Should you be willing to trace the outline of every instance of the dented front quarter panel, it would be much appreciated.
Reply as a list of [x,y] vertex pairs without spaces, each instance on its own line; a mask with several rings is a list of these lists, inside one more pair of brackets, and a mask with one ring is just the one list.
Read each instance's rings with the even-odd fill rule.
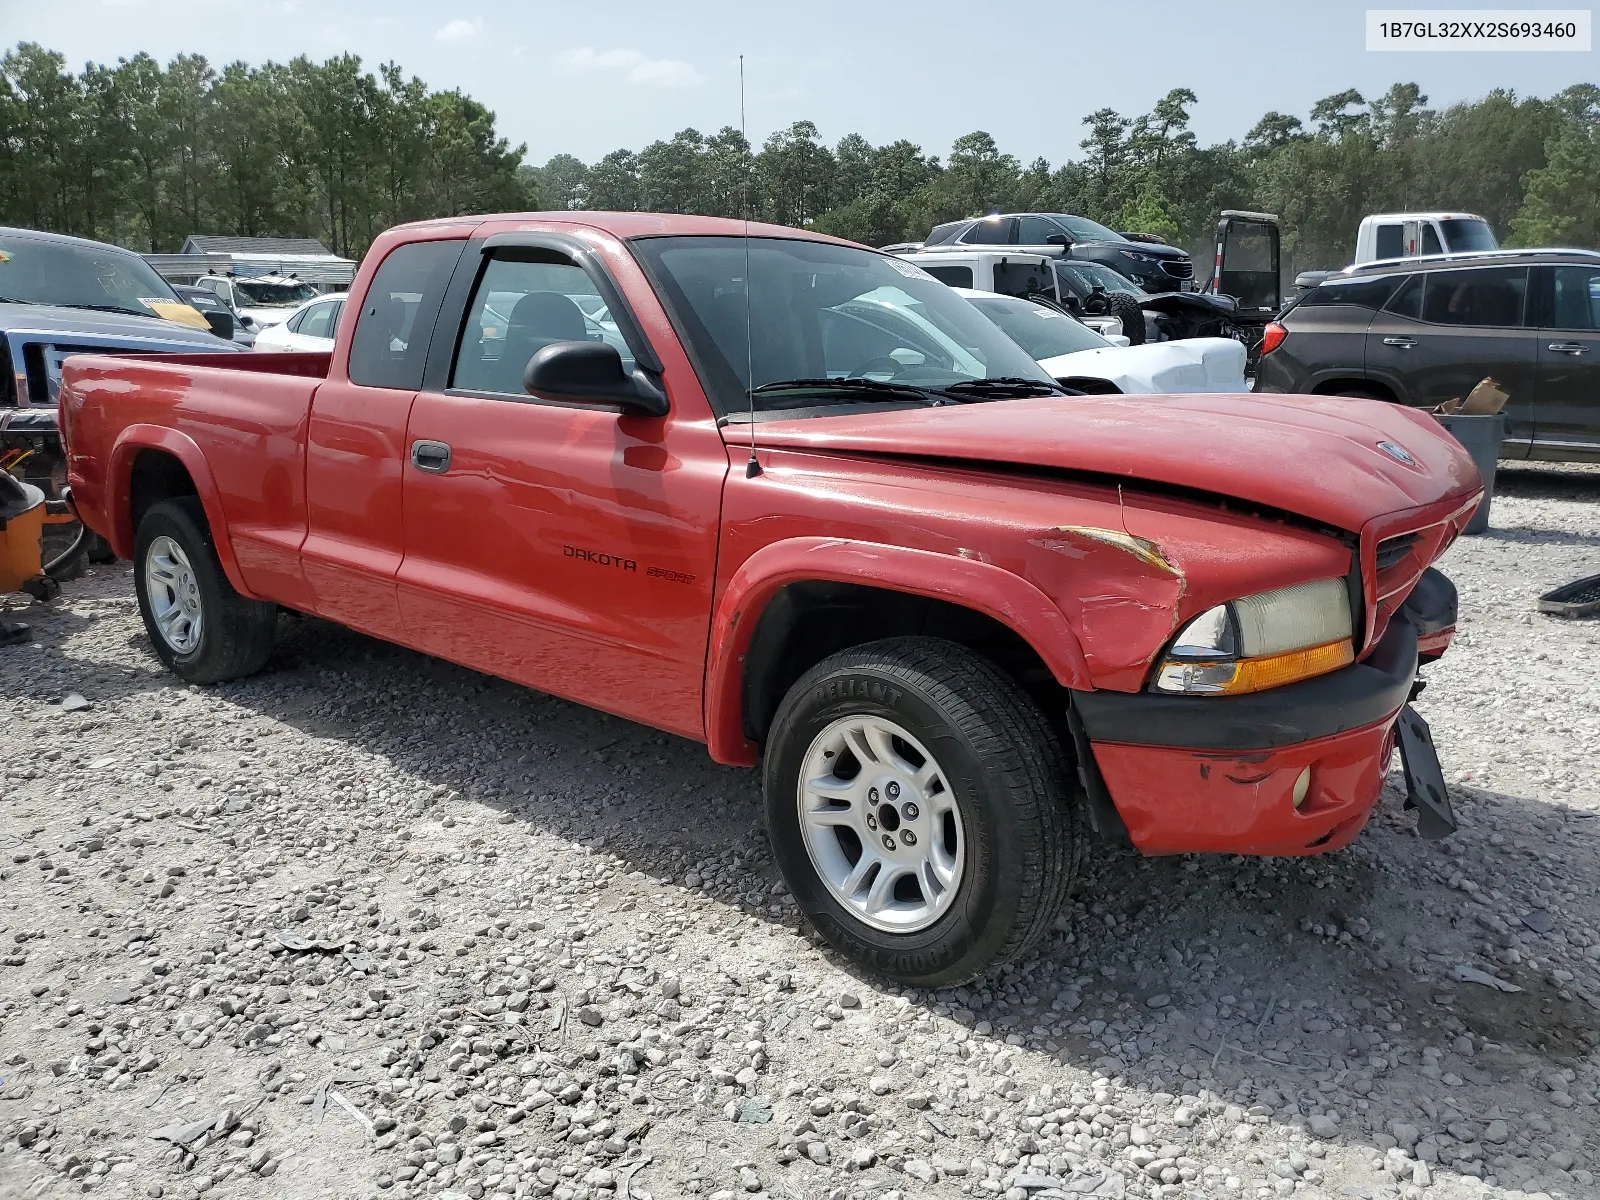
[[[1351,571],[1350,551],[1335,538],[1196,501],[1157,497],[1118,487],[1023,475],[1001,475],[969,467],[822,452],[775,450],[761,453],[762,473],[751,479],[736,471],[725,492],[716,625],[729,631],[735,660],[771,590],[752,584],[748,565],[781,558],[769,549],[787,541],[825,537],[830,547],[853,546],[858,559],[848,581],[897,588],[902,571],[916,571],[919,582],[904,589],[931,595],[925,558],[909,566],[901,554],[944,556],[952,578],[967,564],[983,564],[1000,572],[982,576],[987,591],[1014,580],[1008,603],[990,607],[991,614],[1029,639],[1063,686],[1130,691],[1141,689],[1156,655],[1185,620],[1226,599],[1316,578],[1341,577]],[[1067,652],[1039,640],[1055,636],[1033,610],[1040,595],[1057,609],[1076,647]],[[720,689],[714,665],[709,682],[713,728]],[[952,587],[950,599],[963,603],[962,588]]]

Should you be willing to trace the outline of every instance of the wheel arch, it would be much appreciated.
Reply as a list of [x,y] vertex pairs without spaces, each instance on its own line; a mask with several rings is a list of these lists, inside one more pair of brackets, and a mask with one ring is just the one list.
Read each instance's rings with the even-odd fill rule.
[[178,431],[159,426],[134,424],[123,430],[113,446],[108,463],[107,497],[108,537],[118,558],[133,560],[137,524],[152,504],[190,494],[200,501],[219,560],[231,586],[244,597],[255,598],[244,582],[231,546],[216,480],[200,448],[190,437]]
[[707,670],[705,715],[708,747],[715,761],[736,765],[755,764],[769,722],[788,687],[816,662],[844,648],[898,634],[918,633],[941,636],[984,652],[1027,687],[1092,687],[1079,640],[1061,612],[1035,585],[994,564],[927,551],[815,536],[768,544],[744,562],[721,591],[713,613]]
[[1347,390],[1358,390],[1369,393],[1375,397],[1393,403],[1400,403],[1400,397],[1393,387],[1381,379],[1365,375],[1339,374],[1318,380],[1310,390],[1311,394],[1320,395],[1336,395]]

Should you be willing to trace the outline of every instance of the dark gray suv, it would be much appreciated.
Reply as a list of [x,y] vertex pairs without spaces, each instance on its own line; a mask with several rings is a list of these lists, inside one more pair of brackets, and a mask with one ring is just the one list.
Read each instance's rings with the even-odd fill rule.
[[1508,394],[1509,435],[1502,449],[1502,458],[1600,462],[1600,253],[1576,250],[1497,252],[1371,264],[1335,275],[1306,292],[1267,328],[1257,378],[1258,391],[1366,396],[1427,408],[1465,394],[1484,377],[1493,377]]

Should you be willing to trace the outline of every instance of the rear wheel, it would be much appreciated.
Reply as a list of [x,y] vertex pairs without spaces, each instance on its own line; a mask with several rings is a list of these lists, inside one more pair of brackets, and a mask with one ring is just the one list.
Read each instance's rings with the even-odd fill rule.
[[1054,920],[1070,887],[1079,849],[1073,795],[1061,748],[1032,699],[990,662],[957,645],[928,638],[900,638],[849,649],[818,664],[791,689],[777,712],[765,754],[764,779],[768,824],[774,853],[798,904],[829,944],[856,963],[918,987],[960,983],[1027,952]]
[[1368,399],[1388,402],[1392,402],[1392,397],[1385,395],[1374,389],[1357,387],[1342,388],[1333,394],[1343,397]]
[[134,558],[136,594],[140,611],[156,654],[173,673],[192,683],[219,683],[253,673],[265,664],[273,645],[277,612],[275,605],[242,597],[230,584],[220,564],[200,500],[191,496],[158,502],[142,518],[137,532]]

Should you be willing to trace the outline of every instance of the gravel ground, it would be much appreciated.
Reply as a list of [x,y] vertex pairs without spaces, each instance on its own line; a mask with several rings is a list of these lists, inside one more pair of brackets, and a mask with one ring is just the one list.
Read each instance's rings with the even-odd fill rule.
[[1432,721],[1463,829],[1442,845],[1418,840],[1395,792],[1350,851],[1312,860],[1145,859],[1094,851],[1070,911],[1038,957],[980,986],[922,993],[851,975],[801,928],[764,847],[755,774],[713,766],[700,747],[311,621],[286,621],[275,660],[258,678],[202,691],[161,672],[136,616],[127,566],[104,568],[30,614],[38,645],[0,651],[0,1195],[225,1196],[655,1197],[1168,1196],[1599,1197],[1600,885],[1600,622],[1560,622],[1534,613],[1537,593],[1600,567],[1600,468],[1504,472],[1492,532],[1455,547],[1446,565],[1463,592],[1461,635],[1418,705]]

